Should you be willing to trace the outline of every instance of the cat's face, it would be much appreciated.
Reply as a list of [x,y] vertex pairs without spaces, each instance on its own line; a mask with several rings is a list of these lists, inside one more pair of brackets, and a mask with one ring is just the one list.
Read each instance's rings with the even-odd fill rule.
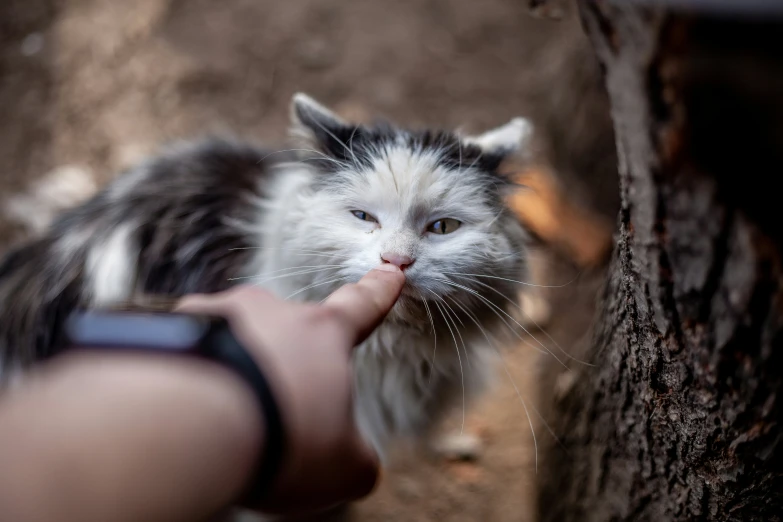
[[417,309],[406,305],[423,300],[445,300],[444,306],[470,306],[476,296],[454,285],[464,286],[486,295],[487,289],[480,284],[496,287],[500,280],[492,277],[518,278],[523,264],[523,232],[513,215],[503,204],[508,181],[496,171],[502,158],[522,143],[528,131],[525,120],[515,120],[501,128],[476,138],[458,138],[455,134],[410,132],[390,127],[370,128],[349,125],[310,99],[300,95],[295,98],[293,109],[297,131],[317,153],[311,159],[321,171],[310,192],[301,195],[305,215],[298,222],[295,238],[298,248],[331,253],[328,263],[336,265],[328,277],[355,281],[379,264],[390,262],[403,267],[407,281],[398,311]]

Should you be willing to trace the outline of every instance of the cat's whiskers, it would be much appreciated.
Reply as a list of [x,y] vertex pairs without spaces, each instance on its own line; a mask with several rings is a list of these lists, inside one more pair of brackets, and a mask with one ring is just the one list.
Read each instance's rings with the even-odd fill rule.
[[[474,295],[496,312],[502,313],[530,337],[560,364],[566,369],[570,371],[570,368],[555,354],[533,335],[522,325],[506,312],[475,290],[465,286],[461,285],[449,280],[438,280],[446,284],[464,290]],[[511,331],[515,333],[519,339],[526,343],[512,328]]]
[[431,370],[429,376],[428,382],[428,386],[431,384],[432,376],[434,372],[435,364],[435,358],[437,347],[437,334],[435,325],[433,317],[430,309],[426,299],[422,293],[418,292],[426,311],[431,326],[434,339],[434,345],[432,357],[431,362]]
[[458,329],[455,321],[459,321],[460,325],[464,328],[465,326],[461,319],[460,319],[458,315],[445,300],[442,296],[436,296],[448,309],[451,313],[452,317],[452,323],[463,347],[465,353],[467,365],[471,367],[472,365],[470,361],[468,350],[460,331],[459,327]]
[[591,367],[595,367],[596,365],[586,362],[574,357],[560,346],[545,329],[544,329],[515,301],[491,286],[476,280],[472,280],[472,282],[487,288],[498,294],[518,309],[550,340],[556,347],[556,348],[568,358],[580,364]]
[[253,286],[260,286],[266,283],[284,278],[304,275],[317,274],[331,270],[338,270],[337,268],[325,267],[326,268],[308,269],[302,270],[294,272],[282,274],[275,276],[270,277],[257,281],[253,282]]
[[306,286],[287,296],[284,300],[288,300],[297,295],[307,290],[321,286],[332,283],[349,280],[351,277],[345,276],[313,284]]
[[229,249],[229,251],[240,250],[280,250],[291,251],[299,254],[297,255],[312,255],[316,256],[349,258],[352,257],[351,255],[339,254],[331,252],[319,250],[314,250],[280,247],[275,247],[256,246],[252,247],[236,247]]
[[[523,344],[534,349],[540,353],[550,355],[561,365],[567,370],[571,371],[569,367],[545,345],[520,323],[500,307],[493,303],[486,297],[476,290],[445,279],[444,283],[463,290],[475,296],[492,311],[498,316],[509,329]],[[518,333],[502,316],[504,316],[517,326],[541,348],[536,347]]]
[[335,269],[325,269],[323,270],[311,270],[292,273],[279,275],[277,276],[262,280],[262,281],[254,283],[255,286],[259,286],[265,283],[281,279],[288,277],[300,276],[305,275],[318,275],[329,270],[337,270]]
[[[490,311],[492,311],[498,318],[509,330],[516,338],[526,346],[542,354],[547,354],[548,352],[539,348],[531,343],[520,335],[512,325],[501,315],[493,308],[489,307]],[[447,285],[452,286],[449,281],[444,280],[436,279],[436,281],[440,281]],[[477,297],[483,297],[482,295]]]
[[[492,341],[486,331],[473,313],[467,310],[455,299],[449,296],[446,296],[470,318],[478,328],[487,341],[490,346],[497,354],[503,365],[504,370],[512,385],[521,403],[529,424],[534,444],[535,462],[535,468],[536,474],[538,469],[538,446],[534,427],[528,411],[526,402],[523,397],[516,383],[511,374],[506,361],[500,349]],[[539,412],[539,417],[554,438],[562,445],[559,439],[543,418]],[[531,406],[537,412],[534,407],[531,402]]]
[[443,274],[452,275],[463,276],[480,277],[500,280],[521,285],[539,288],[563,288],[573,283],[580,277],[581,273],[576,275],[572,280],[566,283],[558,285],[541,285],[528,282],[525,282],[499,276],[483,274],[462,273],[452,272],[442,272]]
[[317,269],[342,268],[346,265],[301,265],[303,266],[289,267],[273,271],[255,275],[249,276],[245,276],[229,278],[228,280],[231,281],[254,279],[262,278],[283,272],[294,270],[305,269],[316,269],[315,271],[319,271]]
[[[454,345],[457,353],[461,376],[462,394],[462,417],[461,434],[464,433],[465,419],[465,411],[466,407],[465,400],[465,394],[464,371],[462,365],[459,349],[456,338],[442,307],[441,307],[437,301],[433,301],[433,304],[437,307],[445,321],[454,341]],[[440,296],[431,291],[430,291],[436,298]]]

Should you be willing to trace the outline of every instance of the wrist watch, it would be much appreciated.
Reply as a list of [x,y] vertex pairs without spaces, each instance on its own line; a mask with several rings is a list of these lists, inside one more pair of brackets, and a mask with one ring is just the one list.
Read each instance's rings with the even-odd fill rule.
[[265,422],[265,449],[260,458],[254,478],[242,499],[243,503],[254,504],[260,501],[269,491],[279,471],[283,459],[286,441],[281,414],[276,400],[258,364],[232,334],[228,324],[224,319],[206,316],[178,313],[153,309],[128,308],[81,311],[75,312],[65,320],[60,336],[60,351],[71,349],[92,349],[104,351],[143,351],[205,358],[228,368],[241,378],[253,390]]

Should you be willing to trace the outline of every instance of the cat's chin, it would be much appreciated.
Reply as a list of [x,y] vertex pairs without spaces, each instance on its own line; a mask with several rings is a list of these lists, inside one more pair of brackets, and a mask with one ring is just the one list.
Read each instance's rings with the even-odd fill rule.
[[414,290],[410,290],[406,287],[398,300],[386,318],[394,323],[403,324],[409,326],[421,327],[429,325],[429,321],[428,316],[422,304],[421,296]]

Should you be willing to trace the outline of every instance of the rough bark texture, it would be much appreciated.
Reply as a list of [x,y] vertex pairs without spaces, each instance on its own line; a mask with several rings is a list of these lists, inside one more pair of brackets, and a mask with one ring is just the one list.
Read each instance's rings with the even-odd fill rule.
[[553,447],[546,464],[540,506],[542,520],[762,520],[775,521],[783,518],[783,411],[780,398],[783,355],[783,291],[781,265],[782,199],[774,187],[783,167],[783,59],[777,52],[783,21],[678,14],[615,3],[582,0],[581,15],[604,69],[611,102],[619,155],[621,201],[618,239],[590,356],[596,366],[581,371],[570,390],[556,406],[554,427],[565,448]]

